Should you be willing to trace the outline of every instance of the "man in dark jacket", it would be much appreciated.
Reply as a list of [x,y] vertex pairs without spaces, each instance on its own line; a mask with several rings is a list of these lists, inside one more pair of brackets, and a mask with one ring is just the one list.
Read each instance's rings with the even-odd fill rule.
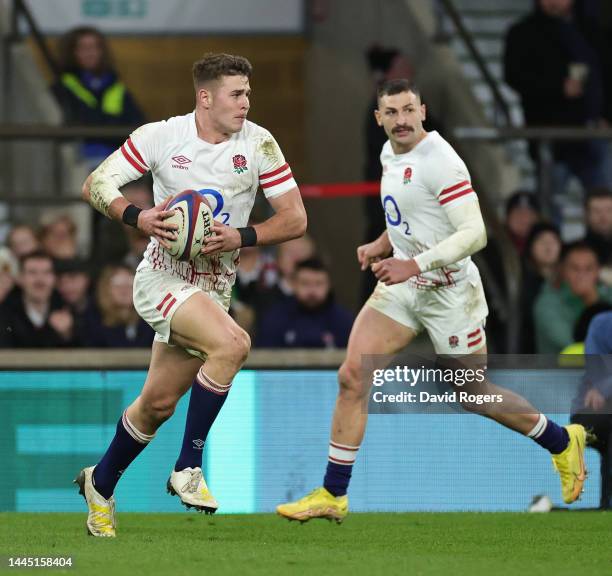
[[586,367],[585,376],[581,387],[572,407],[571,422],[580,423],[593,431],[596,437],[596,441],[593,447],[600,452],[601,458],[600,470],[601,478],[601,491],[600,508],[605,509],[612,509],[612,376],[611,372],[612,346],[612,312],[605,312],[595,316],[588,326],[588,331],[585,343]]
[[257,341],[258,347],[281,348],[345,348],[353,321],[351,313],[333,301],[329,275],[320,260],[313,258],[299,263],[294,274],[294,295],[269,308],[261,320]]
[[599,189],[591,192],[586,202],[586,218],[587,232],[584,240],[594,249],[598,256],[602,268],[600,278],[605,284],[612,286],[612,190],[603,189]]
[[[603,115],[603,87],[600,61],[596,50],[575,20],[573,0],[536,0],[535,10],[511,27],[507,35],[504,61],[506,82],[519,93],[527,126],[594,126],[601,122]],[[564,142],[556,144],[553,149],[554,158],[580,179],[585,189],[606,186],[608,182],[605,164],[608,158],[607,143],[594,140],[582,142]],[[538,160],[536,148],[532,146],[532,155]]]
[[42,252],[34,252],[22,258],[19,280],[20,287],[8,296],[0,309],[0,347],[17,348],[51,348],[75,345],[73,334],[74,322],[71,312],[66,309],[58,294],[54,292],[56,278],[51,257]]

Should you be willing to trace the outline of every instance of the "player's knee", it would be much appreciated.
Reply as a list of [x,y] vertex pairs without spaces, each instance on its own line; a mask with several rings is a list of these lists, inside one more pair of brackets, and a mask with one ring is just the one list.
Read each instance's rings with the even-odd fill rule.
[[352,401],[361,401],[365,395],[367,395],[367,388],[362,381],[359,364],[351,361],[346,361],[341,366],[338,373],[339,389],[340,396],[343,400]]
[[251,341],[247,332],[236,325],[226,331],[224,335],[221,339],[214,353],[217,357],[221,357],[227,362],[240,367],[245,362],[251,347]]

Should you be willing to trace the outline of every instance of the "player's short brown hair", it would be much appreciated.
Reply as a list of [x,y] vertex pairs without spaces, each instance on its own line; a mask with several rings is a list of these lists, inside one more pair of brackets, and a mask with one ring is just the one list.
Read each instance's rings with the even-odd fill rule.
[[420,98],[421,96],[420,91],[414,83],[406,79],[394,79],[383,82],[378,86],[377,95],[378,101],[382,97],[387,95],[391,96],[405,92],[411,92]]
[[193,64],[192,71],[194,85],[196,89],[203,84],[210,81],[217,80],[224,76],[245,76],[250,79],[252,72],[252,65],[245,57],[223,53],[207,53],[199,60]]

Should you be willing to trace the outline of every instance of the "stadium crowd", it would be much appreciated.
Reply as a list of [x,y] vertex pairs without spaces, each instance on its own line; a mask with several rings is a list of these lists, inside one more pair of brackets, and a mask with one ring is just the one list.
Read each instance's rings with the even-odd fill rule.
[[[77,225],[67,213],[45,213],[38,228],[23,224],[14,224],[0,253],[0,347],[11,348],[100,347],[150,347],[154,334],[153,330],[137,316],[132,299],[134,274],[149,240],[133,228],[105,220],[99,221],[92,255],[80,254],[77,242]],[[324,264],[317,256],[316,243],[308,236],[281,245],[275,253],[258,247],[243,249],[234,289],[234,296],[230,312],[240,325],[252,335],[255,345],[282,348],[301,347],[324,348],[345,347],[353,320],[351,312],[335,302],[330,276]],[[126,186],[124,192],[134,204],[144,208],[151,205],[152,199],[149,181],[145,179]]]
[[[68,213],[46,212],[36,226],[14,223],[0,252],[0,347],[111,346],[150,346],[154,332],[136,316],[130,296],[135,271],[149,240],[139,230],[111,222],[92,212],[93,222],[75,222]],[[560,211],[554,209],[552,222],[543,218],[537,191],[519,191],[506,200],[506,232],[522,262],[521,317],[521,353],[556,353],[583,350],[573,345],[585,341],[589,320],[612,305],[612,164],[607,141],[592,141],[560,144],[554,147],[556,206],[563,205],[568,177],[576,177],[585,189],[583,238],[564,243]],[[505,81],[520,94],[526,125],[603,126],[612,121],[612,51],[605,17],[599,12],[600,4],[589,0],[537,0],[533,11],[512,26],[507,33],[504,60]],[[242,250],[230,314],[249,332],[256,346],[285,347],[345,347],[353,316],[335,301],[329,274],[312,238],[307,236],[273,249],[254,247]],[[58,99],[66,123],[102,125],[140,123],[146,120],[133,96],[117,74],[105,37],[94,28],[82,27],[68,32],[60,44],[62,75],[51,88]],[[411,61],[396,48],[374,46],[366,54],[374,85],[382,80],[416,75]],[[364,126],[365,180],[380,178],[379,150],[384,142],[384,133],[375,123],[370,109],[377,103],[373,98]],[[130,202],[144,209],[152,206],[151,182],[146,177],[125,186],[123,192]],[[378,198],[367,199],[365,241],[371,240],[382,231],[384,216]],[[80,153],[92,166],[117,146],[118,142],[85,142]],[[82,253],[77,240],[80,226],[93,229],[92,253]],[[446,132],[434,110],[428,110],[427,129]],[[362,299],[372,291],[373,275],[365,274]],[[541,161],[535,146],[531,152],[536,165]]]

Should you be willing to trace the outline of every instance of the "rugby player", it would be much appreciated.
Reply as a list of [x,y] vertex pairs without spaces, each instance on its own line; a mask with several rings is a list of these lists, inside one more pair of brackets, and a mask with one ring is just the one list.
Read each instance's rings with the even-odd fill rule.
[[[478,269],[469,256],[486,246],[486,230],[467,168],[453,148],[435,131],[428,133],[423,128],[426,112],[418,90],[406,80],[390,80],[379,88],[376,119],[389,138],[382,150],[381,200],[386,214],[386,230],[376,241],[357,247],[357,257],[363,271],[370,265],[379,282],[355,321],[349,340],[346,358],[339,371],[339,389],[332,424],[327,469],[322,486],[299,500],[277,506],[277,513],[290,519],[303,521],[319,517],[341,522],[348,513],[348,484],[367,423],[367,404],[372,380],[364,381],[361,365],[363,355],[392,355],[405,348],[423,328],[428,332],[437,354],[477,359],[480,354],[482,366],[486,364],[486,342],[485,325],[488,309]],[[555,466],[560,475],[564,502],[571,503],[579,497],[586,475],[583,456],[587,432],[581,425],[560,426],[548,419],[519,396],[488,383],[486,393],[503,395],[504,410],[464,405],[468,410],[478,412],[532,439],[550,452]]]
[[[97,464],[83,469],[76,480],[89,508],[87,528],[92,536],[115,537],[115,504],[113,493],[120,476],[154,437],[159,426],[172,415],[179,399],[191,389],[182,449],[167,484],[168,491],[187,505],[213,514],[219,505],[208,489],[202,473],[202,453],[207,434],[224,403],[234,377],[246,359],[251,344],[248,336],[227,313],[241,247],[277,244],[303,235],[306,228],[306,215],[297,185],[277,143],[269,131],[247,120],[249,109],[251,65],[244,57],[222,54],[207,54],[192,66],[196,100],[194,112],[140,127],[86,179],[82,195],[98,212],[137,228],[152,237],[134,280],[134,303],[138,314],[156,330],[148,374],[140,395],[123,411],[109,448]],[[201,256],[189,262],[175,261],[165,249],[174,235],[173,226],[165,220],[173,213],[164,209],[165,200],[186,189],[199,190],[210,203],[215,219],[213,234],[202,249]],[[142,211],[124,199],[118,188],[150,171],[153,175],[155,207]],[[249,217],[259,186],[275,213],[260,225],[248,226]]]

